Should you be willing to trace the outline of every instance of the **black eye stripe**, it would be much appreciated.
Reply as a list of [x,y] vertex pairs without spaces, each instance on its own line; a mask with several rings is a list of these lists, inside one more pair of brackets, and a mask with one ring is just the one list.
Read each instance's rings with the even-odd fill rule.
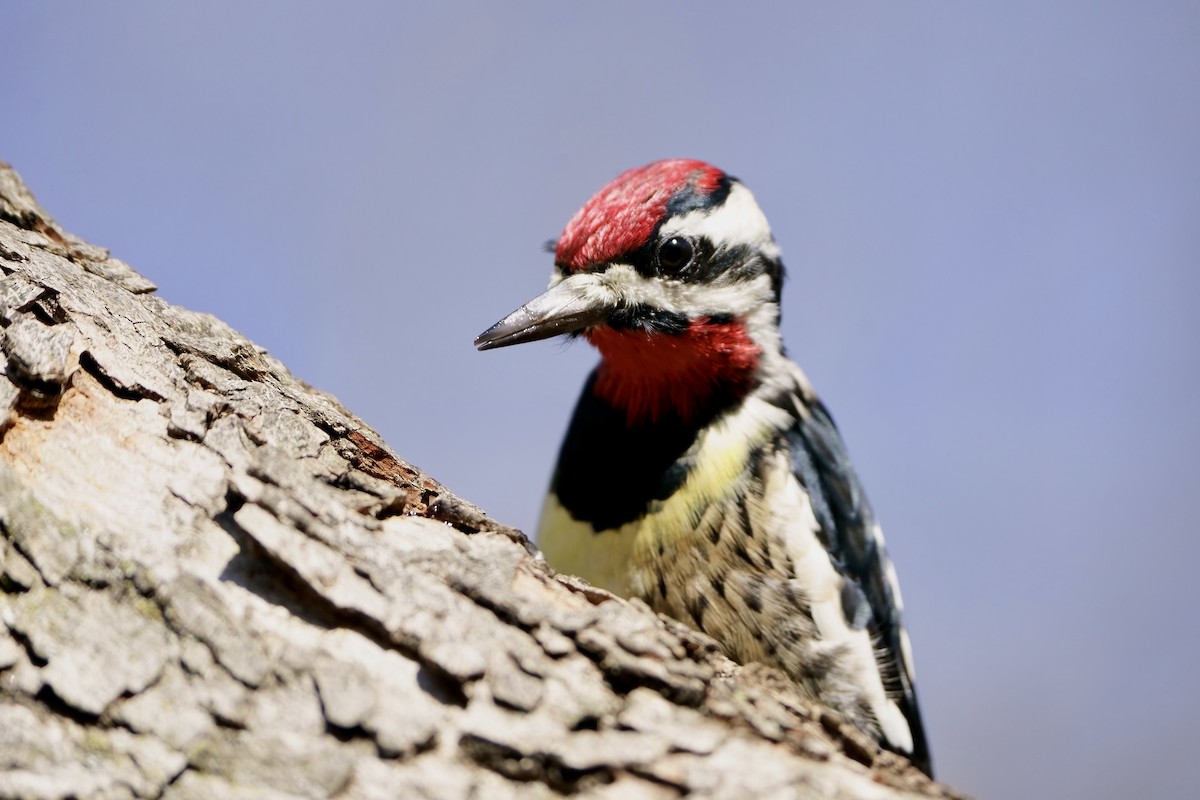
[[[639,274],[647,278],[665,277],[687,283],[704,283],[726,273],[748,280],[765,273],[771,277],[773,287],[778,295],[783,279],[784,269],[778,258],[768,257],[760,253],[751,245],[725,245],[718,250],[706,236],[690,237],[695,250],[688,268],[677,274],[660,274],[657,262],[657,251],[662,240],[657,230],[647,243],[640,247],[616,257],[610,261],[592,265],[584,271],[595,273],[603,272],[615,264],[628,264]],[[561,274],[566,276],[575,272],[560,264],[555,264]]]
[[[666,277],[687,282],[702,282],[710,279],[731,265],[730,258],[714,258],[717,252],[709,239],[703,236],[697,237],[669,236],[664,239],[656,233],[648,244],[614,259],[613,263],[622,263],[629,264],[641,275],[648,278]],[[662,244],[675,238],[686,239],[692,244],[693,253],[687,267],[681,271],[660,270],[659,255]],[[595,271],[602,271],[608,268],[610,264],[599,265]],[[736,248],[741,254],[742,249]]]

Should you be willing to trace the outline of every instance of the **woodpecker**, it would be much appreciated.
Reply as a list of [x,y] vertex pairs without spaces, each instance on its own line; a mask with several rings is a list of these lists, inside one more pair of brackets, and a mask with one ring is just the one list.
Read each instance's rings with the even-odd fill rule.
[[604,187],[575,214],[554,246],[555,263],[549,289],[476,337],[481,350],[565,335],[584,338],[600,351],[601,361],[587,380],[566,434],[541,518],[537,540],[551,566],[648,605],[715,638],[733,660],[777,665],[809,695],[931,775],[930,760],[914,689],[912,660],[896,573],[885,551],[883,537],[833,420],[799,367],[785,356],[779,328],[783,267],[779,248],[753,195],[739,180],[702,161],[672,159],[629,170]]

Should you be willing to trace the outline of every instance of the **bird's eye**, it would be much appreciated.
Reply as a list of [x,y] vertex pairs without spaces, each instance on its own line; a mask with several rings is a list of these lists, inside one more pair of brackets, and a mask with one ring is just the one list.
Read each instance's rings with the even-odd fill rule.
[[662,271],[669,273],[677,273],[683,270],[692,260],[694,253],[694,247],[691,241],[685,238],[676,236],[666,240],[659,245],[658,252],[658,262]]

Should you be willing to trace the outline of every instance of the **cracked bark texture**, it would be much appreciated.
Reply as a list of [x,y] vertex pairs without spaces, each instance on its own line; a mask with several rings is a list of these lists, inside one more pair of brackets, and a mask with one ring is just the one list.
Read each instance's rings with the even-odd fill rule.
[[730,662],[703,636],[552,570],[533,557],[527,541],[392,453],[377,434],[330,396],[303,384],[267,353],[214,317],[170,305],[153,294],[154,286],[127,265],[64,231],[41,209],[11,167],[0,163],[0,525],[0,798],[540,798],[806,797],[877,798],[958,796],[800,699],[778,672]]

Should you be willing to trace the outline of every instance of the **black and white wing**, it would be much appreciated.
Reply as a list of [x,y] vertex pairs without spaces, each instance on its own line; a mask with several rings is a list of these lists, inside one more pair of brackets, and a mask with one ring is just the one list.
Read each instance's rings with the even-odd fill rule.
[[835,604],[842,619],[827,622],[835,638],[843,634],[849,644],[855,640],[861,656],[864,631],[869,639],[873,664],[860,663],[858,681],[869,685],[882,684],[882,693],[868,692],[868,703],[886,745],[909,756],[923,770],[930,774],[930,757],[915,693],[911,650],[902,619],[903,607],[896,572],[886,552],[882,533],[848,457],[846,447],[827,409],[817,398],[795,395],[798,421],[785,435],[794,477],[807,493],[818,536],[832,565],[842,578],[840,596]]

